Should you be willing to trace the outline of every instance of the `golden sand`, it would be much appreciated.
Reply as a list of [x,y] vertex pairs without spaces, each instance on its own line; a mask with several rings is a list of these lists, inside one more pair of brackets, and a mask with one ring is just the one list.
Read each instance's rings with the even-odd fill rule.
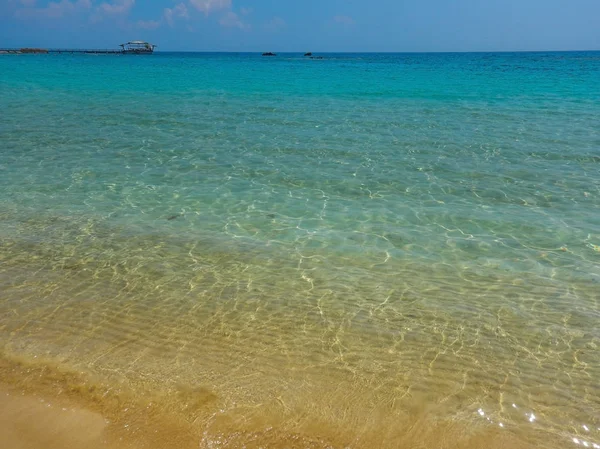
[[[358,428],[349,420],[347,428],[341,428],[339,419],[332,427],[322,421],[309,422],[309,417],[295,416],[297,427],[291,423],[289,414],[285,417],[252,412],[215,414],[212,405],[216,400],[208,390],[184,391],[174,402],[149,395],[145,398],[133,397],[125,390],[112,388],[82,374],[63,371],[42,363],[36,366],[4,358],[1,362],[0,405],[0,430],[5,442],[3,447],[14,449],[128,449],[157,448],[172,449],[311,448],[428,448],[433,447],[446,449],[505,448],[518,449],[532,446],[508,433],[484,426],[478,429],[465,429],[460,423],[440,422],[433,429],[427,415],[427,408],[398,424],[396,429],[389,428],[378,434]],[[382,414],[382,422],[388,422]],[[282,415],[286,415],[282,404]]]
[[[340,271],[335,291],[319,281],[319,269],[303,271],[300,278],[296,267],[281,267],[280,276],[271,275],[260,262],[243,264],[228,254],[207,259],[198,272],[182,254],[163,252],[155,271],[138,267],[135,256],[115,265],[91,247],[89,263],[72,264],[66,246],[56,255],[13,251],[0,270],[0,383],[8,384],[16,396],[39,397],[51,405],[67,401],[69,407],[99,415],[105,421],[98,443],[151,448],[439,448],[561,448],[584,436],[589,444],[600,443],[595,420],[599,398],[593,383],[598,369],[594,334],[574,330],[595,328],[594,315],[550,306],[543,301],[558,293],[549,281],[512,282],[473,276],[452,285],[451,273],[438,269],[424,277],[425,267],[400,264],[388,275],[401,278],[406,288],[390,291],[380,288],[378,279],[364,278],[356,288],[347,284],[354,274]],[[59,423],[40,429],[34,412],[11,412],[23,406],[9,400],[3,404],[6,416],[21,416],[19,425],[7,425],[28,437],[40,431],[49,442]],[[534,319],[562,324],[547,328],[531,324]],[[576,292],[589,303],[593,289]],[[521,304],[513,308],[506,300]],[[194,247],[191,254],[204,254]]]

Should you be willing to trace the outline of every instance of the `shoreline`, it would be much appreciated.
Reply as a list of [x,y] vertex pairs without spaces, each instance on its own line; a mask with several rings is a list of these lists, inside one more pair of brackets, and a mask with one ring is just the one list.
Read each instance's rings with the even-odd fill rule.
[[[0,432],[3,436],[3,444],[13,449],[39,448],[54,449],[73,449],[77,448],[102,449],[116,449],[117,445],[110,443],[107,439],[107,420],[100,414],[78,406],[64,399],[46,397],[35,394],[27,394],[10,385],[0,383],[0,395],[2,399],[0,406]],[[135,449],[134,445],[125,444],[120,447]]]
[[0,394],[4,399],[0,404],[0,431],[7,436],[12,448],[85,449],[145,449],[248,448],[260,447],[279,448],[337,448],[342,446],[317,438],[299,434],[289,434],[266,423],[270,418],[258,419],[248,412],[247,420],[242,416],[219,418],[209,408],[216,397],[204,389],[187,389],[177,398],[180,409],[174,409],[173,402],[167,403],[161,393],[154,397],[150,391],[146,397],[134,396],[125,385],[108,384],[91,375],[68,371],[47,361],[31,364],[0,355]]
[[[293,432],[283,421],[278,428],[274,416],[258,416],[250,410],[246,413],[218,417],[219,413],[196,414],[185,405],[179,411],[162,405],[150,395],[142,400],[129,394],[124,385],[109,385],[80,373],[66,371],[42,361],[34,366],[5,357],[0,357],[0,395],[4,398],[0,405],[0,429],[13,449],[29,448],[72,449],[84,447],[88,449],[164,449],[221,448],[226,449],[257,448],[350,448],[355,449],[433,447],[452,449],[481,448],[482,444],[491,449],[524,449],[530,446],[516,436],[491,427],[463,428],[456,422],[438,422],[435,429],[421,427],[429,421],[425,410],[410,418],[413,424],[390,441],[379,440],[366,429],[336,429],[318,421],[304,425],[308,429],[313,428],[314,432],[306,433]],[[182,406],[185,397],[194,393],[189,391],[179,399]],[[202,398],[195,403],[196,408],[203,408]],[[204,401],[210,402],[211,398],[204,393]],[[301,417],[309,422],[311,416]]]
[[[144,404],[118,391],[112,392],[112,387],[82,373],[71,372],[52,365],[47,361],[36,364],[29,364],[0,355],[0,395],[4,398],[0,405],[0,432],[8,436],[11,448],[43,448],[72,449],[84,447],[88,449],[119,449],[196,447],[189,433],[172,419],[152,409],[151,402]],[[163,438],[159,437],[157,428],[161,423]]]

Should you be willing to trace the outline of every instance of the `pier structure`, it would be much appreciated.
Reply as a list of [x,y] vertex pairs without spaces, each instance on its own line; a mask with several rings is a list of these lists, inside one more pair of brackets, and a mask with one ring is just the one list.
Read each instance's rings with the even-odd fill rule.
[[115,54],[152,54],[157,46],[147,42],[141,41],[131,41],[120,45],[121,49],[55,49],[33,48],[8,48],[6,49],[0,48],[0,54],[82,54]]

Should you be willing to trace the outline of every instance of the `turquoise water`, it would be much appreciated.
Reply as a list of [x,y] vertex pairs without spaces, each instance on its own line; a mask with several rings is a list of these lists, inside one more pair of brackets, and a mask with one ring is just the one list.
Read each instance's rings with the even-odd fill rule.
[[[457,437],[462,447],[481,447],[481,438],[500,447],[564,447],[568,444],[600,444],[600,325],[600,53],[414,54],[327,54],[321,61],[287,53],[271,59],[252,54],[156,54],[152,56],[30,55],[0,57],[0,333],[6,358],[37,359],[125,384],[139,395],[159,389],[175,403],[180,385],[207,387],[218,399],[193,413],[233,416],[259,415],[249,432],[273,427],[330,441],[333,447],[422,447]],[[195,424],[211,436],[212,420],[202,418]]]

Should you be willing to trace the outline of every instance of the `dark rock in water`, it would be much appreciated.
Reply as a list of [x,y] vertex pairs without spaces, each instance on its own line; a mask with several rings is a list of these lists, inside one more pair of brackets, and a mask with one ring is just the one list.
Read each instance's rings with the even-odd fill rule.
[[267,214],[267,218],[273,219],[277,216],[276,215],[272,213],[268,213],[270,214]]
[[321,56],[311,56],[310,59],[323,59],[323,57]]
[[263,56],[276,56],[276,54],[271,52],[266,52],[261,55]]
[[303,55],[305,56],[312,56],[312,52],[308,52]]
[[177,214],[170,216],[166,219],[170,221],[175,219],[183,215],[181,214]]

